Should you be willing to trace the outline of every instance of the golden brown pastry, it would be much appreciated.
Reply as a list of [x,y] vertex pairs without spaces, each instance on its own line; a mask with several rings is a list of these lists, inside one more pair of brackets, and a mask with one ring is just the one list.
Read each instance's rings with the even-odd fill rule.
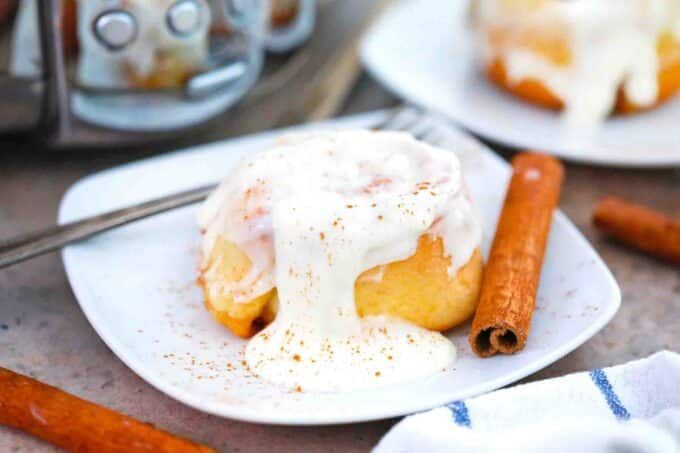
[[[445,331],[471,318],[477,305],[483,272],[483,262],[480,251],[476,250],[470,259],[453,278],[448,275],[450,257],[445,256],[442,240],[428,235],[421,237],[415,254],[409,258],[365,271],[357,279],[355,285],[355,297],[356,309],[359,316],[376,315],[390,315],[403,319],[430,330]],[[227,327],[235,334],[244,338],[251,337],[274,319],[277,311],[276,289],[247,302],[235,302],[229,290],[231,283],[237,282],[247,274],[251,265],[249,258],[233,244],[221,238],[215,245],[205,267],[201,271],[198,282],[203,292],[206,307],[216,320]]]

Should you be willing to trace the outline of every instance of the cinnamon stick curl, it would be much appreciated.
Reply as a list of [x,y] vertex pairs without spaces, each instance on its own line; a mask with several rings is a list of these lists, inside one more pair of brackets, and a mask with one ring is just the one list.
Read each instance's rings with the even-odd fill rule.
[[469,338],[469,342],[474,352],[481,357],[488,357],[497,353],[512,354],[522,350],[526,344],[535,306],[536,294],[553,213],[558,201],[563,179],[563,166],[556,158],[537,153],[521,153],[512,160],[513,173],[492,246],[482,286],[480,302],[474,317]]

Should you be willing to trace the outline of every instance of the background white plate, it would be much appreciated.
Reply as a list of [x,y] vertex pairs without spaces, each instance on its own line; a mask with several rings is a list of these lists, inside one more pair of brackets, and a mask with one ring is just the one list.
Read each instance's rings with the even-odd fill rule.
[[403,0],[390,9],[371,29],[362,43],[361,55],[366,68],[392,91],[410,101],[445,114],[466,128],[489,139],[512,147],[541,150],[570,160],[614,166],[680,166],[680,97],[649,112],[631,116],[610,118],[597,131],[571,130],[564,126],[558,114],[523,102],[503,92],[487,82],[474,61],[469,30],[465,22],[469,0]]
[[[448,371],[417,382],[371,391],[337,394],[301,393],[285,391],[250,376],[241,363],[245,342],[214,322],[203,307],[201,296],[195,284],[195,268],[199,234],[195,221],[196,207],[189,207],[135,223],[65,249],[63,255],[66,272],[81,307],[95,329],[116,355],[150,384],[182,402],[209,413],[248,421],[285,424],[321,424],[366,421],[411,413],[495,389],[535,372],[578,347],[606,324],[618,309],[621,294],[609,271],[576,228],[559,212],[555,217],[533,325],[527,348],[519,355],[482,360],[473,355],[466,341],[467,325],[448,334],[459,349],[459,360]],[[204,146],[135,163],[101,173],[82,180],[69,190],[61,205],[59,220],[64,222],[221,179],[240,156],[265,146],[278,131]],[[456,131],[440,126],[450,145],[460,151],[466,177],[486,229],[483,249],[488,249],[509,177],[508,165],[490,151],[464,139]],[[377,113],[325,124],[325,127],[370,126],[385,114]]]

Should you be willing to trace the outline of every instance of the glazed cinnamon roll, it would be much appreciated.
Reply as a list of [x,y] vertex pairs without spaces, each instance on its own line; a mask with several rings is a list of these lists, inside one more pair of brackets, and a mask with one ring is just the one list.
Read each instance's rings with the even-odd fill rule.
[[[199,216],[203,234],[199,282],[210,314],[240,337],[251,338],[246,354],[249,367],[259,375],[284,385],[327,390],[349,385],[333,376],[353,376],[365,383],[374,381],[358,363],[375,359],[380,383],[414,377],[404,369],[415,366],[414,374],[437,371],[452,361],[452,345],[436,331],[444,331],[467,320],[474,313],[480,289],[483,265],[480,250],[481,230],[465,187],[458,160],[453,153],[431,147],[401,133],[350,131],[282,137],[273,147],[245,159],[205,203]],[[292,376],[279,373],[285,366],[294,371]]]
[[525,100],[544,107],[563,110],[568,121],[573,124],[596,124],[613,112],[630,113],[651,108],[675,95],[680,88],[680,3],[673,0],[473,0],[473,22],[478,46],[477,51],[488,78],[500,87]]

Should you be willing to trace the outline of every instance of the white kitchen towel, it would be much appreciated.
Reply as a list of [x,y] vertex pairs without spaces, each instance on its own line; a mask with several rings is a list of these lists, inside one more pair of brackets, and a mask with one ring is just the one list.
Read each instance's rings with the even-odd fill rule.
[[508,388],[463,401],[455,401],[443,407],[406,417],[389,431],[375,448],[374,453],[439,452],[463,453],[498,452],[576,452],[667,453],[680,452],[680,354],[664,351],[646,358],[610,368],[594,370]]

